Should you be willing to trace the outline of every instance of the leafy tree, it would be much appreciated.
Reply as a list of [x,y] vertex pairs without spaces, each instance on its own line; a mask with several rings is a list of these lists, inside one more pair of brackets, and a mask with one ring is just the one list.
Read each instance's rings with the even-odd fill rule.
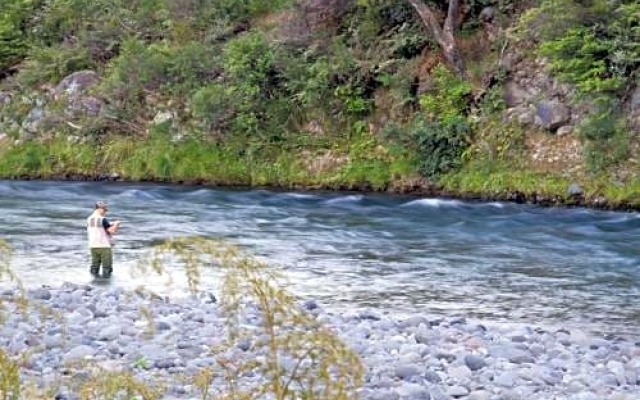
[[26,55],[28,51],[27,29],[27,23],[29,18],[35,9],[40,5],[41,1],[37,0],[0,0],[0,32],[0,77],[7,74],[12,66],[22,60]]
[[575,84],[585,94],[612,94],[625,89],[637,79],[640,62],[640,3],[630,0],[620,0],[616,1],[598,0],[581,1],[575,0],[544,0],[539,7],[531,10],[524,16],[522,24],[527,36],[539,43],[540,53],[549,58],[552,71],[561,79]]

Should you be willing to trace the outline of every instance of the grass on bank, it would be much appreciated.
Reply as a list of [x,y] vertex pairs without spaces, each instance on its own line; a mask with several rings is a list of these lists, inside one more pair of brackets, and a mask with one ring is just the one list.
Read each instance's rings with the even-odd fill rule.
[[640,180],[636,180],[622,184],[617,184],[606,176],[601,176],[589,178],[570,178],[547,172],[540,172],[528,169],[520,168],[511,163],[489,163],[480,161],[467,164],[461,170],[445,175],[440,181],[446,191],[467,195],[477,195],[496,198],[511,193],[519,192],[527,196],[540,195],[546,197],[570,202],[569,187],[576,182],[582,188],[584,197],[588,200],[593,200],[602,197],[612,206],[627,207],[636,209],[640,208]]
[[[76,175],[93,177],[115,175],[121,179],[135,181],[200,182],[233,186],[275,186],[285,188],[308,187],[320,187],[328,189],[359,189],[384,190],[397,182],[417,176],[420,163],[416,155],[399,146],[390,145],[384,146],[369,135],[361,134],[331,144],[320,142],[274,144],[256,143],[230,143],[220,144],[192,139],[174,142],[165,136],[152,136],[146,139],[127,137],[114,137],[100,145],[89,143],[72,143],[61,138],[45,142],[30,141],[19,145],[0,147],[0,178],[57,178]],[[470,195],[491,198],[500,198],[507,194],[518,192],[528,196],[539,195],[564,201],[569,199],[568,188],[573,182],[580,185],[587,200],[604,197],[610,205],[640,209],[640,180],[636,179],[622,184],[614,182],[607,176],[568,177],[561,172],[555,173],[535,171],[505,157],[490,158],[480,155],[469,161],[458,170],[441,176],[438,182],[446,192],[463,196]],[[514,138],[500,138],[500,148],[512,148]]]
[[71,143],[62,138],[45,141],[32,141],[0,148],[0,178],[23,178],[27,177],[52,178],[77,175],[86,176],[103,176],[116,175],[123,179],[137,181],[143,180],[177,182],[193,182],[200,181],[222,185],[295,187],[300,186],[321,186],[331,188],[366,187],[381,191],[394,180],[415,173],[415,162],[407,151],[399,147],[383,147],[372,137],[364,135],[337,142],[329,148],[311,147],[311,151],[302,151],[295,144],[287,145],[263,143],[229,143],[221,144],[191,139],[175,142],[166,136],[159,135],[144,139],[129,137],[115,137],[99,145],[90,143]]
[[[224,271],[220,307],[226,322],[226,336],[221,345],[211,344],[210,354],[218,364],[203,368],[194,375],[185,379],[199,391],[201,400],[227,400],[270,398],[277,400],[345,400],[357,398],[357,391],[362,385],[364,370],[358,356],[351,350],[329,329],[300,307],[297,300],[279,286],[280,278],[269,266],[243,254],[235,247],[220,241],[196,237],[170,240],[152,249],[151,254],[139,267],[145,273],[152,271],[163,275],[168,262],[184,266],[191,292],[198,293],[200,286],[200,275],[203,268],[212,266]],[[61,374],[56,383],[42,388],[20,376],[23,363],[28,362],[29,354],[12,355],[7,349],[0,348],[0,400],[37,399],[50,399],[62,388],[79,396],[80,400],[117,399],[130,400],[135,399],[154,400],[163,398],[167,382],[143,381],[136,378],[134,373],[136,366],[129,366],[120,372],[106,371],[94,363],[85,361],[67,367],[83,374],[81,379]],[[250,340],[253,353],[263,356],[243,361],[228,358],[229,350],[234,349],[242,340]],[[0,240],[0,272],[9,273],[10,247]],[[260,320],[251,330],[246,325],[246,318],[257,314],[246,312],[255,308]],[[153,322],[153,310],[141,311],[141,319]],[[51,315],[31,312],[22,316],[27,320],[35,315],[43,320]],[[258,375],[263,379],[243,381],[243,377]],[[31,303],[28,309],[39,308],[39,304]],[[16,299],[4,297],[0,298],[10,303]]]

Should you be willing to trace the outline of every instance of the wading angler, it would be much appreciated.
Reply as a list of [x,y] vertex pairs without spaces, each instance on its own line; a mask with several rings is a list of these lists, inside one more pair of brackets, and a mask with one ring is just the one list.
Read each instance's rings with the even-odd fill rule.
[[[101,201],[96,202],[94,211],[87,219],[87,227],[88,239],[91,256],[90,274],[95,278],[101,277],[106,279],[110,278],[113,270],[113,254],[112,249],[114,241],[113,236],[119,229],[120,221],[109,222],[105,216],[108,211],[108,203]],[[102,274],[100,274],[100,267],[102,267]]]

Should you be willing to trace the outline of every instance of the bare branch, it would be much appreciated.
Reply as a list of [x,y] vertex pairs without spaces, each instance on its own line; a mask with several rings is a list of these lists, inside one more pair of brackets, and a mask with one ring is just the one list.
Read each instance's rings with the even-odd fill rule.
[[447,17],[444,24],[444,31],[453,36],[456,25],[456,19],[458,14],[459,4],[459,0],[449,0],[449,5],[448,10]]
[[438,18],[432,8],[425,4],[423,0],[408,0],[412,7],[417,11],[423,22],[435,40],[442,49],[445,57],[454,70],[457,75],[462,78],[466,78],[466,70],[463,59],[458,50],[455,38],[456,19],[458,15],[460,2],[459,0],[449,0],[449,4],[447,16],[442,27]]
[[422,20],[436,40],[439,44],[441,43],[443,34],[442,29],[440,26],[440,23],[434,12],[421,0],[408,0],[409,2],[418,13]]

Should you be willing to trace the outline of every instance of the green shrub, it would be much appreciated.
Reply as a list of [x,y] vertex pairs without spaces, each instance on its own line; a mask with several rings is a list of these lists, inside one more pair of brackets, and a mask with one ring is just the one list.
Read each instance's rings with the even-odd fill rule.
[[586,140],[585,150],[587,166],[592,172],[601,172],[625,160],[629,155],[630,147],[625,118],[620,111],[619,101],[611,98],[602,97],[596,99],[593,113],[586,118],[579,127],[581,136]]
[[279,106],[282,93],[274,76],[276,73],[274,64],[275,52],[262,33],[252,32],[228,42],[223,51],[224,82],[211,84],[197,91],[192,97],[193,111],[195,116],[204,120],[211,129],[228,130],[234,133],[253,135],[264,135],[282,128],[286,115],[271,112]]
[[444,173],[449,172],[458,168],[462,165],[462,157],[469,144],[471,130],[465,119],[460,117],[450,119],[446,122],[435,122],[418,119],[414,124],[412,131],[412,135],[417,145],[418,151],[421,157],[420,170],[421,174],[430,178],[434,178]]
[[104,54],[110,51],[114,46],[118,46],[125,38],[134,37],[147,41],[160,39],[168,37],[168,28],[170,24],[169,15],[165,7],[164,0],[149,0],[139,1],[117,0],[57,0],[48,2],[40,17],[41,21],[34,33],[34,39],[43,46],[55,45],[69,39],[73,34],[75,44],[79,47],[89,48],[93,54]]
[[233,116],[234,108],[233,98],[228,97],[227,89],[221,84],[215,83],[204,87],[193,94],[191,101],[192,110],[194,117],[204,122],[206,131],[214,130],[217,131],[224,130],[227,126],[228,120]]
[[420,104],[425,111],[429,119],[435,121],[443,121],[445,124],[452,120],[456,125],[459,117],[463,116],[468,105],[469,96],[471,93],[471,85],[467,82],[458,78],[443,65],[439,65],[431,72],[432,86],[427,94],[423,94],[420,98]]
[[569,82],[575,83],[580,90],[585,93],[594,93],[613,92],[625,86],[626,77],[611,72],[610,60],[611,43],[607,40],[598,39],[595,30],[585,27],[576,27],[568,30],[566,34],[555,40],[543,43],[541,47],[541,53],[551,59],[550,65],[551,69],[559,78]]
[[29,19],[34,11],[41,5],[42,1],[38,0],[0,0],[0,27],[0,77],[6,72],[8,68],[21,61],[27,55],[29,47],[28,33]]
[[30,52],[29,57],[24,68],[20,71],[19,80],[23,83],[29,86],[33,86],[44,83],[58,84],[65,77],[74,72],[81,70],[94,68],[95,66],[91,59],[87,49],[79,47],[73,47],[62,45],[53,47],[34,47]]
[[583,94],[588,95],[619,92],[634,83],[640,63],[640,4],[633,1],[610,2],[605,0],[592,0],[585,4],[576,0],[546,0],[537,8],[533,9],[524,16],[521,22],[521,31],[539,43],[539,50],[542,55],[549,58],[551,70],[561,79],[575,84]]

